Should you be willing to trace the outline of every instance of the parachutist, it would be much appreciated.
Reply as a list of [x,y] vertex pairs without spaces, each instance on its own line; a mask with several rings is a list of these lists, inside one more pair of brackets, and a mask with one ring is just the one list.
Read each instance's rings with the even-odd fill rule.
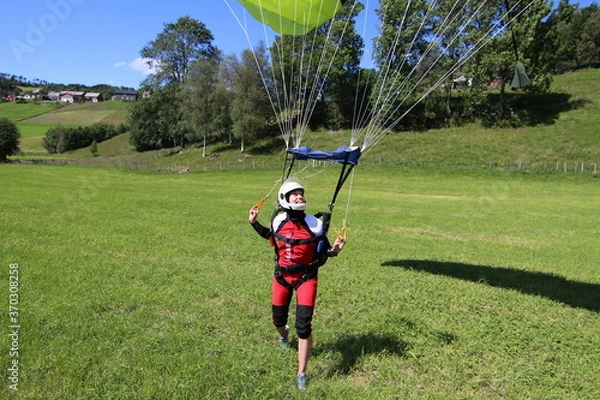
[[314,215],[305,213],[307,205],[303,186],[297,182],[289,180],[283,183],[278,193],[278,205],[268,228],[258,222],[259,208],[255,205],[249,211],[249,222],[260,236],[270,241],[275,250],[275,271],[272,282],[272,321],[279,335],[279,342],[283,347],[287,347],[289,329],[287,325],[290,303],[295,290],[297,299],[295,327],[298,335],[298,387],[304,390],[306,383],[306,370],[312,348],[312,320],[317,293],[319,267],[325,264],[328,258],[335,256],[344,248],[346,241],[340,235],[331,246],[326,235],[326,227],[328,223]]

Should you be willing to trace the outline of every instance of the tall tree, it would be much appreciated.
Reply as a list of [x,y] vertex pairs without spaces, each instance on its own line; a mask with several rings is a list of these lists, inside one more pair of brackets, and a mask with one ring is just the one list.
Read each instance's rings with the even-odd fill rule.
[[[379,71],[372,95],[373,121],[376,125],[388,127],[396,124],[404,113],[426,93],[430,84],[426,79],[434,77],[436,69],[440,68],[436,61],[440,54],[441,49],[439,44],[432,44],[431,40],[434,36],[436,17],[436,9],[430,0],[381,0],[376,11],[380,21],[380,36],[375,40],[374,53],[374,59]],[[415,110],[410,114],[415,114]]]
[[219,59],[216,57],[206,60],[198,60],[190,66],[189,76],[183,90],[181,91],[182,101],[183,118],[182,123],[188,133],[186,138],[191,142],[202,142],[203,146],[203,157],[206,156],[206,149],[207,137],[210,139],[214,131],[215,109],[215,105],[218,81],[219,65]]
[[263,77],[269,76],[268,69],[267,54],[264,45],[260,45],[256,50],[244,50],[240,60],[233,56],[227,58],[228,65],[232,78],[232,89],[234,96],[231,106],[231,117],[233,125],[233,135],[240,140],[240,151],[244,152],[247,141],[256,138],[270,135],[273,129],[274,119],[271,105],[265,88],[266,82]]
[[179,18],[175,23],[166,23],[163,30],[156,38],[141,49],[140,55],[148,60],[148,63],[156,69],[152,76],[154,82],[160,85],[166,83],[183,83],[187,76],[190,64],[198,59],[212,59],[215,55],[216,49],[213,45],[214,37],[205,24],[187,16]]
[[141,56],[147,59],[149,63],[155,66],[155,71],[144,81],[142,91],[149,95],[133,105],[130,119],[131,123],[132,141],[139,151],[174,146],[185,146],[189,132],[189,124],[183,123],[183,115],[182,104],[187,100],[180,94],[188,77],[190,65],[198,60],[210,60],[218,56],[217,48],[212,44],[214,39],[212,34],[203,23],[186,16],[178,19],[176,23],[165,24],[164,30],[158,34],[156,39],[148,43],[140,52]]
[[561,64],[568,63],[568,64],[577,63],[576,55],[577,35],[572,28],[572,23],[578,5],[569,3],[570,0],[560,0],[557,8],[552,11],[546,23],[549,27],[548,32],[548,38],[551,40],[545,42],[551,46],[549,53],[553,54],[552,55],[553,70],[557,71],[562,70]]
[[232,132],[231,107],[234,96],[232,88],[233,86],[229,71],[226,63],[220,62],[219,69],[218,79],[215,86],[215,90],[213,94],[215,100],[212,102],[213,110],[212,114],[213,118],[212,125],[214,130],[215,136],[222,139],[226,139],[229,144],[233,143]]
[[594,11],[587,19],[583,27],[580,40],[577,46],[577,54],[580,61],[585,66],[600,65],[600,11]]
[[179,94],[179,85],[169,85],[159,90],[155,91],[133,104],[130,109],[129,126],[130,124],[130,139],[137,151],[157,150],[163,148],[170,148],[182,143],[177,141],[182,139],[177,133],[181,131],[177,125],[180,120],[180,109],[179,104],[181,97]]
[[540,28],[540,23],[550,12],[549,0],[522,3],[514,0],[490,0],[486,8],[477,19],[474,34],[481,36],[481,32],[488,32],[490,41],[487,45],[477,52],[476,56],[470,61],[466,69],[479,85],[472,90],[482,89],[482,85],[487,85],[493,82],[499,93],[496,109],[497,115],[502,119],[505,115],[505,94],[514,77],[517,62],[521,62],[526,67],[527,73],[531,79],[531,85],[524,90],[543,91],[547,89],[549,84],[548,73],[544,65],[536,65],[532,60],[534,55],[533,48],[533,42],[538,36],[537,32]]

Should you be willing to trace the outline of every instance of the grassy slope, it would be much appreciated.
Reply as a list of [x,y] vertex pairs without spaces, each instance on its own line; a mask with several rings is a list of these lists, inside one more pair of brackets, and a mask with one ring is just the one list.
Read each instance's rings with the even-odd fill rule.
[[[97,103],[71,104],[49,103],[37,103],[31,102],[24,104],[18,104],[14,102],[0,103],[0,117],[6,117],[16,122],[21,134],[20,148],[27,155],[43,156],[48,154],[42,145],[42,138],[49,128],[59,125],[70,126],[90,125],[96,123],[104,123],[118,125],[126,121],[127,115],[127,103],[112,101]],[[131,153],[129,148],[127,153]]]
[[[600,137],[596,134],[600,116],[600,68],[557,76],[552,87],[552,94],[534,101],[546,104],[526,104],[521,111],[531,123],[517,129],[486,129],[478,122],[459,127],[423,132],[401,132],[391,134],[362,159],[363,163],[396,162],[402,160],[467,164],[478,163],[485,165],[523,162],[553,165],[558,162],[595,164],[600,162]],[[219,154],[217,160],[202,156],[202,150],[191,148],[168,158],[147,157],[151,166],[157,168],[180,167],[195,170],[202,169],[221,168],[246,162],[262,165],[278,165],[282,160],[283,140],[277,139],[259,142],[249,147],[245,155],[240,155],[237,145],[211,144],[207,150],[207,154]],[[124,103],[107,102],[98,104],[72,105],[20,122],[21,129],[25,131],[22,148],[29,155],[44,155],[40,135],[52,124],[86,124],[97,122],[119,123],[125,120],[127,111]],[[343,132],[308,132],[303,144],[316,148],[331,149],[348,144],[350,134]],[[118,156],[116,166],[128,157],[134,162],[142,157],[133,154],[133,148],[122,144],[125,138],[113,138],[114,144],[108,143],[98,148],[103,163],[110,164],[112,157]],[[92,155],[87,148],[65,155],[70,158],[88,158]]]
[[37,103],[31,102],[20,104],[16,102],[4,102],[0,104],[0,117],[8,118],[10,121],[17,122],[49,112],[63,106],[62,104],[56,103]]
[[112,114],[119,113],[114,119],[117,124],[124,121],[118,117],[124,115],[122,110],[127,108],[128,104],[123,102],[111,101],[105,101],[107,102],[91,103],[71,104],[54,110],[22,121],[24,123],[30,124],[79,125],[89,125],[107,120]]
[[[537,117],[529,117],[537,123],[519,128],[495,129],[485,128],[479,123],[472,123],[464,126],[423,132],[401,132],[391,134],[364,157],[362,163],[374,163],[404,160],[470,164],[476,162],[487,166],[492,162],[499,165],[507,163],[515,164],[521,161],[528,163],[546,163],[553,166],[556,162],[579,163],[584,162],[589,165],[600,162],[600,137],[597,133],[600,115],[600,68],[555,77],[552,94],[540,101],[552,101],[558,99],[556,104],[551,103],[537,107]],[[273,148],[283,149],[283,143],[279,138],[250,146],[245,156],[241,156],[236,145],[229,147],[217,144],[208,147],[207,154],[219,153],[219,159],[213,160],[202,158],[200,149],[188,149],[177,155],[157,162],[158,166],[179,165],[193,168],[215,168],[240,161],[253,162],[257,164],[278,164],[282,159],[281,153],[272,153]],[[344,132],[308,132],[303,144],[314,148],[331,149],[348,144],[349,134]]]
[[546,104],[548,112],[545,120],[534,126],[525,126],[518,129],[485,129],[478,123],[453,128],[423,132],[405,132],[394,134],[382,143],[387,148],[380,153],[384,158],[398,155],[414,160],[438,160],[464,162],[476,161],[485,163],[494,160],[501,163],[522,160],[532,162],[575,161],[600,162],[600,138],[597,134],[597,127],[600,115],[600,69],[595,69],[557,76],[551,90],[555,95],[564,94],[561,106]]
[[[441,175],[425,171],[408,173],[395,169],[365,167],[358,171],[353,187],[348,246],[339,257],[330,261],[321,272],[320,291],[315,321],[315,351],[309,367],[312,379],[307,397],[326,399],[497,399],[516,398],[593,399],[597,394],[600,305],[596,247],[600,226],[597,215],[597,181],[588,178],[562,177]],[[270,248],[246,223],[247,209],[272,186],[274,171],[186,174],[154,174],[115,169],[8,165],[0,166],[0,225],[4,240],[0,242],[0,265],[19,264],[20,278],[21,367],[20,399],[135,398],[187,399],[302,398],[293,387],[296,351],[280,352],[269,319]],[[306,180],[312,212],[328,202],[334,175],[327,171]],[[0,397],[8,398],[7,369],[1,369]],[[340,199],[333,226],[339,229],[345,193]],[[9,365],[8,351],[0,353],[1,365]],[[9,349],[8,336],[3,334],[0,346]],[[265,223],[269,209],[260,218]]]

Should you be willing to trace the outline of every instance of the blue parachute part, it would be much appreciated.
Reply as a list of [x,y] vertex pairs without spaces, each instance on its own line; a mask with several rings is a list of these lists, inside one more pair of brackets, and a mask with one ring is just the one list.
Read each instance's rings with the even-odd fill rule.
[[353,165],[357,165],[361,154],[361,151],[359,147],[354,147],[342,146],[331,152],[317,150],[313,150],[306,146],[292,149],[288,149],[287,152],[293,155],[297,160],[307,160],[311,159],[318,160],[330,161],[349,164]]

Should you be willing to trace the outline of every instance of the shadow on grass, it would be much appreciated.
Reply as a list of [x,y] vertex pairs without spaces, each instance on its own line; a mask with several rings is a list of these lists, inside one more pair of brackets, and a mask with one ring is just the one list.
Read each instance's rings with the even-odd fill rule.
[[542,296],[552,300],[561,302],[569,306],[587,309],[596,312],[600,312],[600,284],[571,281],[557,275],[498,267],[449,262],[443,262],[427,260],[408,260],[395,260],[384,262],[382,266],[400,267],[411,270],[422,271],[438,275],[442,275],[464,280],[486,284],[491,286],[517,290],[522,293]]
[[336,364],[330,373],[331,375],[338,374],[346,375],[353,371],[360,360],[363,356],[371,354],[386,354],[391,355],[404,356],[409,348],[409,344],[396,338],[391,335],[380,335],[372,333],[366,334],[342,335],[333,342],[320,345],[313,350],[313,354],[317,355],[329,352],[339,352],[342,356],[341,360]]

